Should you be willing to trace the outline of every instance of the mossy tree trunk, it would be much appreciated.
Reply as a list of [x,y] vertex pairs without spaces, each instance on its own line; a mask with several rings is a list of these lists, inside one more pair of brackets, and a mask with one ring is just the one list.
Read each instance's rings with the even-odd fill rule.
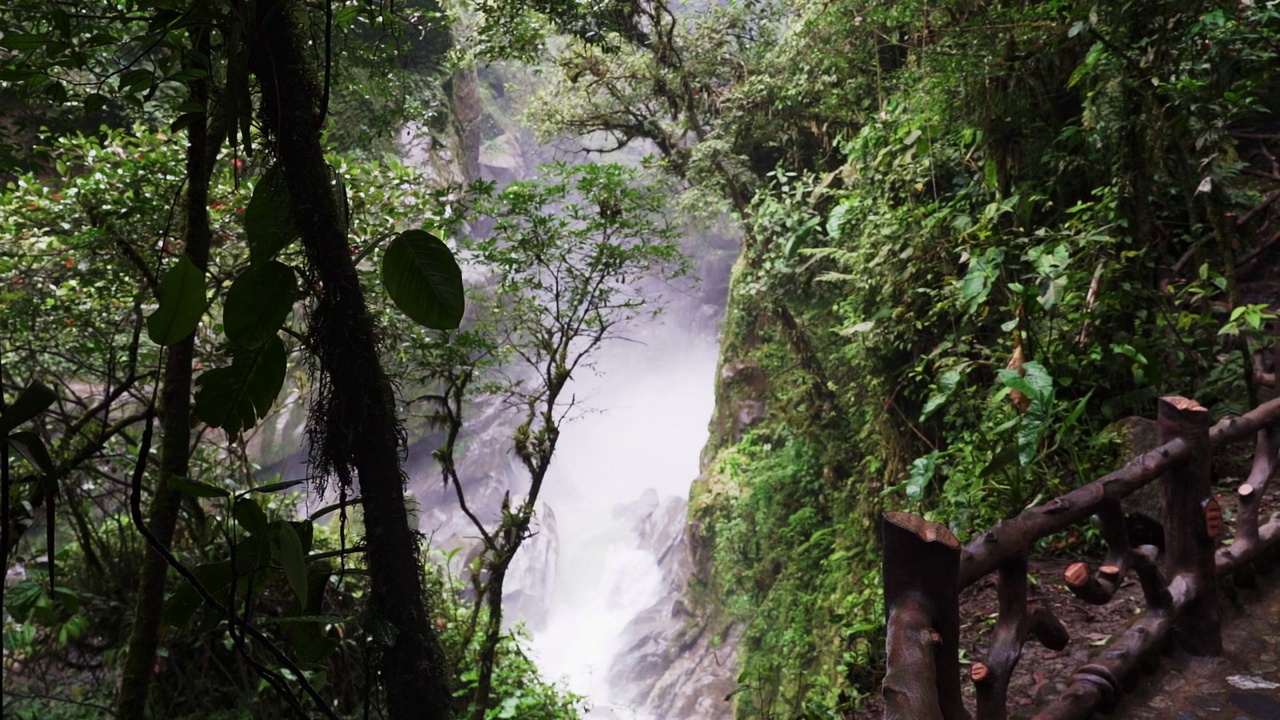
[[323,93],[309,64],[309,36],[299,23],[304,8],[290,0],[261,0],[258,4],[258,33],[250,62],[263,90],[262,109],[266,131],[284,174],[306,255],[322,288],[310,319],[309,340],[319,378],[309,424],[313,463],[320,474],[332,473],[344,487],[358,477],[363,507],[371,591],[369,631],[381,647],[381,665],[389,718],[396,720],[442,720],[453,717],[449,678],[443,649],[431,623],[423,589],[419,537],[409,525],[400,460],[402,446],[392,388],[380,361],[374,322],[368,310],[348,243],[345,210],[333,189],[320,138],[323,116]]

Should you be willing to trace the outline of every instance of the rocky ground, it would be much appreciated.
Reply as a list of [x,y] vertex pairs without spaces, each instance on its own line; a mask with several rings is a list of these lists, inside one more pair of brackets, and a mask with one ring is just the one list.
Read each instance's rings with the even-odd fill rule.
[[1228,594],[1224,608],[1223,655],[1216,658],[1193,658],[1179,651],[1166,659],[1161,671],[1142,681],[1109,715],[1127,720],[1280,720],[1280,635],[1280,573],[1273,573],[1254,588],[1240,589]]

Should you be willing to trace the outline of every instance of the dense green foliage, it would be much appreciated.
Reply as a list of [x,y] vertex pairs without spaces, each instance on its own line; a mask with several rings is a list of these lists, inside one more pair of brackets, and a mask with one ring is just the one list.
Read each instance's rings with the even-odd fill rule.
[[[779,50],[792,72],[774,88],[780,97],[810,97],[796,106],[775,102],[773,121],[794,123],[796,135],[743,214],[749,228],[725,327],[725,362],[736,370],[721,388],[722,413],[736,398],[765,400],[768,415],[741,439],[724,421],[699,511],[710,526],[719,596],[730,616],[747,623],[739,713],[748,716],[836,715],[873,687],[866,672],[880,645],[866,631],[881,618],[872,591],[877,562],[870,512],[879,507],[919,510],[968,537],[977,529],[1110,470],[1115,461],[1102,426],[1124,415],[1149,413],[1158,393],[1188,394],[1224,413],[1248,402],[1251,344],[1236,331],[1261,328],[1271,296],[1249,296],[1250,251],[1269,244],[1264,200],[1275,188],[1273,151],[1280,80],[1275,73],[1280,14],[1270,3],[1232,7],[1168,2],[1153,6],[1051,3],[1015,7],[854,3],[798,10],[793,38],[822,69],[795,62],[803,49]],[[822,52],[816,43],[830,31],[840,35],[845,53]],[[751,130],[731,117],[715,131],[730,134]],[[752,384],[745,366],[761,368],[766,382]],[[1249,215],[1251,223],[1227,228],[1228,219]]]
[[[22,717],[94,717],[111,704],[142,558],[147,549],[129,516],[127,494],[158,353],[138,303],[154,318],[164,303],[164,282],[150,263],[171,263],[178,248],[165,228],[181,178],[181,152],[168,135],[136,125],[127,131],[103,129],[98,137],[73,136],[50,142],[48,155],[66,174],[57,180],[21,175],[0,196],[6,211],[3,326],[5,379],[41,378],[58,388],[58,401],[36,427],[51,449],[53,485],[14,466],[14,505],[7,516],[14,535],[13,557],[25,566],[25,578],[8,590],[5,635],[8,707]],[[177,487],[183,493],[182,536],[173,549],[215,597],[236,596],[241,623],[251,622],[281,648],[341,715],[360,716],[372,700],[371,649],[364,604],[369,590],[354,529],[348,527],[343,544],[333,505],[306,516],[295,497],[263,494],[296,488],[302,480],[263,486],[249,455],[274,451],[270,440],[229,442],[203,428],[189,475]],[[210,707],[224,708],[220,717],[260,717],[289,711],[238,656],[243,637],[227,631],[226,617],[202,603],[190,583],[175,582],[164,608],[164,643],[151,710],[166,717],[208,716]],[[255,267],[291,269],[266,256],[248,266],[254,243],[245,241],[248,209],[266,177],[238,183],[229,161],[216,173],[210,204],[220,250],[207,279],[195,270],[201,288],[210,287],[213,306],[205,311],[204,291],[198,292],[197,413],[214,364],[222,361],[222,332],[248,345],[285,345],[253,324],[284,322],[295,304],[292,289],[284,315],[272,318],[267,297],[252,297],[237,319],[236,288]],[[332,164],[348,189],[356,242],[365,242],[371,278],[382,256],[380,241],[412,220],[445,228],[440,193],[424,186],[420,174],[390,159],[375,163],[335,156]],[[539,679],[514,635],[500,636],[491,717],[576,717],[578,701]],[[440,607],[439,628],[459,674],[459,707],[465,710],[479,651],[460,618],[472,612],[455,581],[434,572],[430,581]],[[44,560],[44,537],[23,531],[42,520],[45,510],[56,510],[51,563]],[[296,409],[274,406],[281,377],[259,406],[270,420],[286,420]],[[257,423],[259,411],[251,403],[248,416],[231,427],[234,436]],[[160,303],[147,303],[148,281],[160,286]],[[306,389],[306,379],[295,370],[289,383],[297,390]],[[291,283],[276,281],[256,292],[268,292]],[[223,388],[210,401],[228,401]],[[396,337],[415,335],[402,325]]]
[[[391,377],[430,399],[419,430],[459,442],[466,389],[504,396],[522,413],[513,445],[537,486],[554,450],[565,381],[617,322],[648,311],[628,280],[658,270],[683,272],[661,213],[677,206],[713,218],[729,213],[744,230],[723,329],[716,417],[690,508],[702,615],[741,628],[739,717],[844,717],[875,687],[881,644],[875,516],[881,508],[909,509],[948,524],[962,537],[1113,467],[1108,422],[1149,411],[1158,394],[1188,394],[1222,414],[1253,400],[1251,357],[1270,329],[1280,169],[1280,6],[1273,0],[1245,2],[807,2],[525,4],[488,0],[457,8],[452,38],[436,3],[304,3],[290,20],[310,33],[304,63],[321,90],[292,105],[328,115],[329,164],[302,181],[262,145],[292,138],[250,69],[253,23],[242,4],[102,1],[77,10],[19,1],[0,41],[0,168],[9,184],[0,195],[0,328],[6,401],[33,379],[57,388],[58,399],[33,427],[5,427],[5,448],[15,451],[4,551],[27,566],[6,602],[6,686],[43,694],[40,677],[77,687],[67,717],[109,703],[145,549],[127,499],[174,488],[183,498],[175,555],[234,608],[196,610],[191,583],[169,585],[190,615],[169,617],[151,709],[175,718],[217,706],[253,716],[283,712],[309,683],[348,715],[368,703],[387,629],[368,616],[361,553],[269,494],[247,494],[254,472],[249,430],[273,422],[294,433],[300,420],[277,399],[333,387],[290,366],[290,357],[342,358],[341,344],[308,329],[326,295],[314,249],[298,241],[319,204],[342,226],[363,288],[380,288],[371,307]],[[502,573],[528,529],[533,499],[480,531],[493,584],[459,607],[451,579],[427,574],[460,710],[475,717],[572,718],[577,702],[540,683],[512,637],[496,633]],[[679,182],[679,194],[634,190],[635,174],[610,165],[547,166],[540,180],[466,190],[449,172],[475,173],[482,142],[514,144],[519,133],[498,111],[525,100],[542,137],[601,151],[633,146]],[[166,357],[194,332],[195,430],[189,473],[163,480],[136,455]],[[431,180],[386,156],[392,133],[413,118],[453,152],[434,154]],[[467,305],[450,245],[465,215],[495,230],[462,251],[490,282]],[[188,254],[199,216],[183,200],[208,192],[209,268]],[[311,438],[351,454],[356,429],[318,423]],[[514,58],[537,66],[511,75],[467,63]],[[534,381],[495,371],[518,358],[533,368]],[[15,710],[49,717],[48,699],[30,698]],[[294,208],[300,189],[325,202]]]
[[556,56],[558,84],[535,109],[549,130],[601,133],[619,144],[648,139],[668,168],[687,181],[695,204],[717,195],[747,228],[725,322],[718,404],[705,479],[695,489],[693,513],[710,573],[708,595],[727,621],[746,623],[737,711],[745,717],[838,717],[871,690],[877,652],[875,510],[913,509],[950,525],[962,536],[1110,469],[1115,460],[1104,425],[1128,414],[1146,414],[1162,392],[1190,395],[1222,412],[1244,408],[1252,391],[1250,361],[1275,297],[1256,281],[1274,237],[1277,62],[1280,11],[1274,3],[901,3],[850,1],[831,3],[733,4],[671,12],[660,2],[634,10],[650,33],[641,40],[619,32],[609,44],[581,37]]

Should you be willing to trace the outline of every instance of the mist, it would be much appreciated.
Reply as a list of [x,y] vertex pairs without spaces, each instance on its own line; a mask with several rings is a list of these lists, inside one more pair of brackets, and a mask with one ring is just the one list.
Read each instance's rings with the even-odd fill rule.
[[571,390],[586,407],[585,414],[565,427],[543,497],[554,513],[560,548],[553,592],[544,627],[533,635],[533,653],[546,679],[561,679],[570,690],[588,697],[595,710],[589,717],[647,718],[644,714],[615,706],[608,679],[610,666],[619,659],[626,623],[662,599],[668,590],[656,556],[642,545],[635,529],[638,520],[653,512],[662,500],[686,497],[699,469],[699,454],[705,442],[713,404],[713,377],[718,353],[714,335],[666,320],[665,324],[638,329],[634,342],[614,340],[601,354],[596,373],[576,378]]

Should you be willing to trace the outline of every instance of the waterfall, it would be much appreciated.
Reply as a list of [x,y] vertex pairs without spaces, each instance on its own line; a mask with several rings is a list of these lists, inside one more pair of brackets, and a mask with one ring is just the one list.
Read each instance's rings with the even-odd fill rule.
[[[587,413],[565,427],[543,498],[555,514],[560,549],[553,593],[544,626],[533,634],[533,652],[545,678],[562,680],[571,691],[587,696],[595,709],[590,717],[648,719],[645,714],[615,705],[608,672],[624,649],[627,623],[663,599],[668,589],[657,558],[636,533],[638,522],[656,512],[661,501],[684,499],[699,469],[698,462],[712,408],[717,346],[711,334],[667,325],[644,329],[638,334],[643,344],[616,340],[603,351],[597,374],[574,380],[573,392],[587,404]],[[683,512],[672,520],[684,523]]]
[[[568,389],[577,404],[576,417],[564,425],[536,511],[532,535],[516,554],[503,592],[506,622],[523,621],[532,633],[531,653],[544,677],[588,698],[594,720],[711,720],[722,717],[729,705],[722,700],[733,688],[732,662],[724,662],[734,642],[699,630],[673,667],[671,643],[689,617],[682,598],[692,568],[685,539],[686,503],[713,412],[719,318],[727,301],[730,267],[738,248],[735,232],[723,227],[688,236],[684,250],[693,258],[701,284],[698,291],[652,288],[674,300],[659,318],[637,323],[601,348],[590,368],[579,368]],[[528,477],[510,451],[512,427],[499,404],[476,409],[463,432],[470,449],[459,460],[459,474],[469,504],[486,523],[493,524],[504,493],[518,496],[528,491]],[[406,470],[420,508],[419,526],[437,548],[461,547],[455,572],[476,552],[475,531],[460,513],[453,491],[442,485],[428,445],[411,444]],[[479,163],[483,176],[504,182],[524,176],[540,157],[557,155],[550,147],[526,147],[506,133],[500,154],[481,147]],[[425,169],[428,153],[412,144],[417,133],[410,126],[402,140],[406,160]],[[699,695],[714,696],[718,703],[712,710]],[[670,674],[691,676],[674,682]]]

